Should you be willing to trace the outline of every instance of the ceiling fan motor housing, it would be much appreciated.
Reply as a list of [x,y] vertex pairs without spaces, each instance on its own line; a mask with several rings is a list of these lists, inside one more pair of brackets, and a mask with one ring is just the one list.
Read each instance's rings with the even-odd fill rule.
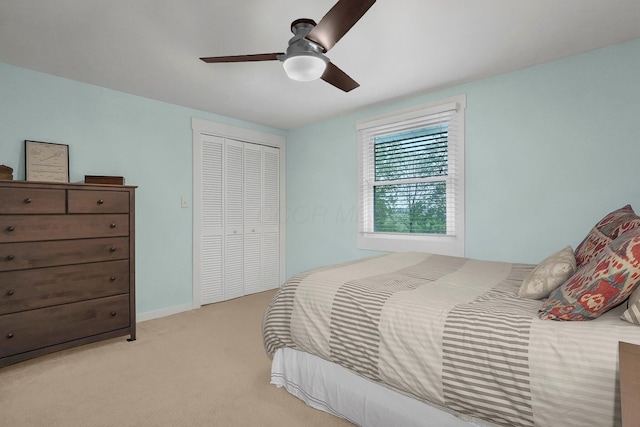
[[291,30],[294,35],[289,41],[287,50],[285,55],[281,55],[278,59],[282,61],[292,57],[304,55],[307,56],[317,57],[323,60],[325,64],[329,62],[329,59],[323,54],[325,49],[321,46],[305,38],[310,31],[315,27],[316,23],[312,19],[302,19],[294,20],[291,25]]

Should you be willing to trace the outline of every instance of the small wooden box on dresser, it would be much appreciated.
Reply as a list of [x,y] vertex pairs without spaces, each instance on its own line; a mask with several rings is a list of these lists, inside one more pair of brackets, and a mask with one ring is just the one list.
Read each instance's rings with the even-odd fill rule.
[[0,181],[0,367],[56,351],[105,339],[128,335],[130,340],[136,339],[135,286],[135,186],[64,184],[18,181]]

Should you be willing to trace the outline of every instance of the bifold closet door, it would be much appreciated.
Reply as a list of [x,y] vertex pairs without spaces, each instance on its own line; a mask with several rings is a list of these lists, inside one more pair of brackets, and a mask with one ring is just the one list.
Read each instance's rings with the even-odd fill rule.
[[223,193],[223,177],[224,139],[220,137],[201,135],[201,191],[200,198],[201,202],[200,237],[200,262],[201,304],[208,304],[224,300],[223,285],[223,261],[224,239],[223,226],[224,222]]
[[244,153],[244,143],[228,139],[225,144],[224,205],[225,216],[224,220],[225,234],[224,257],[224,301],[244,295],[244,240],[243,236],[244,230]]
[[202,148],[200,209],[201,213],[200,226],[200,248],[199,261],[202,305],[226,300],[278,287],[280,283],[280,217],[279,213],[280,165],[279,149],[271,147],[208,135],[201,135]]
[[273,289],[280,286],[280,236],[279,232],[280,226],[280,196],[279,192],[280,184],[280,154],[278,148],[263,146],[263,153],[262,184],[262,213],[263,217],[262,226],[262,281],[261,290]]
[[244,263],[244,294],[252,294],[262,290],[262,193],[263,146],[254,144],[245,143],[244,148]]
[[279,287],[279,248],[279,149],[271,147],[247,143],[244,147],[244,288],[245,295]]
[[244,251],[243,242],[244,203],[243,198],[244,187],[243,180],[243,142],[207,135],[202,135],[202,203],[200,271],[201,281],[201,304],[207,304],[235,298],[244,295],[243,276]]

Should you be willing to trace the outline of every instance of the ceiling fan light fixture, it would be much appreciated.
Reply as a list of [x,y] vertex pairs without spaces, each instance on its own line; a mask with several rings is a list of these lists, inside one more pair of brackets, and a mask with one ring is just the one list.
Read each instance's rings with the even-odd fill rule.
[[324,56],[310,55],[297,55],[295,56],[291,56],[284,60],[283,66],[288,77],[297,81],[310,81],[319,79],[323,74],[326,68],[328,60]]

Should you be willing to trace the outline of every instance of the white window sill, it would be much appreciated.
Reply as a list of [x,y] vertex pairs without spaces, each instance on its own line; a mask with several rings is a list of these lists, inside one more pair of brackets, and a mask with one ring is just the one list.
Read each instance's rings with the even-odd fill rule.
[[358,237],[358,248],[362,249],[392,252],[419,252],[430,253],[453,256],[464,257],[464,241],[460,237],[452,236],[422,235],[411,235],[387,233],[360,233]]

